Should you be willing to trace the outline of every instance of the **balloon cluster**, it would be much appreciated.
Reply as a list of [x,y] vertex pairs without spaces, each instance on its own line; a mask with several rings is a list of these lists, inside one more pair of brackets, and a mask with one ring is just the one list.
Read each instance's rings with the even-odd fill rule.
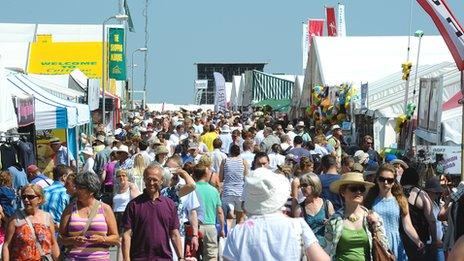
[[396,118],[395,132],[398,133],[400,133],[405,123],[410,120],[414,113],[416,106],[414,103],[409,103],[407,106],[406,110],[406,114],[403,114]]
[[[313,118],[316,123],[331,124],[339,124],[347,119],[351,108],[351,102],[359,99],[358,91],[353,85],[343,84],[341,86],[329,87],[324,87],[320,85],[316,85],[312,90],[311,96],[312,98],[312,104],[307,109],[307,113],[309,117]],[[334,95],[329,95],[329,89],[336,89]]]

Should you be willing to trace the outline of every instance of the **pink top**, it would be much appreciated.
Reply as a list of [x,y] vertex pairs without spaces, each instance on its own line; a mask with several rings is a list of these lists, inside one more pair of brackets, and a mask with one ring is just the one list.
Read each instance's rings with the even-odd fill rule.
[[113,186],[113,178],[115,170],[115,166],[117,162],[116,161],[114,162],[110,162],[106,164],[105,164],[104,168],[106,172],[106,176],[104,181],[104,185]]

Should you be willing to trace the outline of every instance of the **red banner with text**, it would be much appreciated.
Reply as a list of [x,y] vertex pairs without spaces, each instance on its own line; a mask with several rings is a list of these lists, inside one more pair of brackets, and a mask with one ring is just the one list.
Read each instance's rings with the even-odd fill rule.
[[326,11],[327,27],[328,36],[337,36],[337,28],[335,15],[335,11],[334,7],[326,7]]

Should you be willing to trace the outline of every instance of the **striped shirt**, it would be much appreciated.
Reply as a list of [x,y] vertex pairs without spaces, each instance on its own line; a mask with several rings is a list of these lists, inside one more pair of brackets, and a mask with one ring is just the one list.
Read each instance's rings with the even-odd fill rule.
[[223,196],[236,196],[241,197],[242,195],[244,183],[244,166],[243,159],[239,157],[233,158],[227,158],[224,163],[224,171],[223,192]]
[[[109,246],[102,244],[85,243],[82,245],[73,247],[67,256],[69,258],[72,260],[110,260],[109,250]],[[90,225],[88,230],[84,236],[88,237],[94,235],[107,236],[108,226],[104,214],[103,204],[101,204],[97,212]],[[69,222],[68,229],[68,235],[72,237],[73,236],[80,236],[88,220],[87,216],[84,218],[79,216],[76,203],[73,203],[72,212]]]
[[52,217],[55,224],[60,224],[61,216],[64,210],[70,202],[70,196],[66,193],[66,189],[62,183],[58,181],[54,181],[51,185],[43,189],[45,200],[44,204],[41,207],[41,209],[51,214]]

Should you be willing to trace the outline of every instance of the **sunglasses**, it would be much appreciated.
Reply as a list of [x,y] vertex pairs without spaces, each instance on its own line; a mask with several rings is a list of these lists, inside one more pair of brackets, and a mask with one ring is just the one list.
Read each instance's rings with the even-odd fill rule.
[[30,201],[36,198],[37,197],[39,196],[36,195],[23,195],[21,196],[22,200],[28,199]]
[[392,184],[395,180],[394,178],[387,178],[380,176],[379,175],[378,180],[380,183],[384,183],[386,180],[388,184]]
[[361,185],[351,185],[353,186],[348,186],[347,188],[350,192],[354,193],[359,192],[364,193],[366,190],[365,186]]

